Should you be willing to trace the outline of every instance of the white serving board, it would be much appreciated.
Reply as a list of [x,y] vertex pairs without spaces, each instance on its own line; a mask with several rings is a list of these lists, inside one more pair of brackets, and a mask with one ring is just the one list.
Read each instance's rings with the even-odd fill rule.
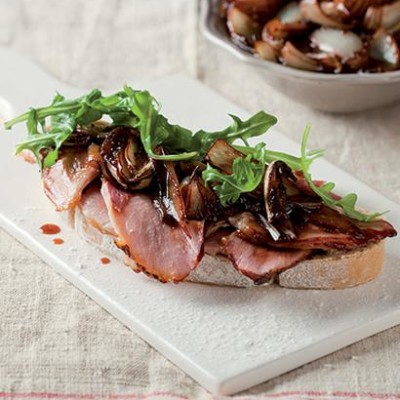
[[[43,259],[53,268],[162,353],[211,392],[223,394],[232,394],[262,382],[364,338],[400,323],[400,243],[399,238],[388,240],[384,273],[375,281],[357,288],[334,291],[305,291],[269,287],[250,289],[217,287],[186,283],[177,285],[159,283],[132,272],[126,267],[116,262],[103,266],[99,260],[103,255],[83,242],[60,218],[42,192],[38,169],[11,155],[14,146],[25,134],[23,125],[10,132],[0,134],[0,181],[2,185],[0,196],[0,225]],[[173,121],[190,127],[216,129],[224,126],[229,122],[227,112],[246,117],[246,113],[199,83],[182,77],[171,77],[146,85],[162,102],[164,112]],[[7,119],[33,105],[47,105],[56,90],[69,96],[81,94],[82,90],[70,88],[55,80],[26,60],[8,50],[0,48],[0,116]],[[377,210],[391,209],[390,220],[395,226],[400,227],[400,207],[346,173],[322,160],[318,165],[318,173],[315,177],[331,179],[340,183],[338,191],[356,191],[360,196],[364,207]],[[298,153],[298,145],[283,136],[275,128],[268,136],[269,147]],[[66,241],[63,246],[54,246],[51,238],[40,233],[39,226],[50,222],[58,224],[62,229],[60,236]]]

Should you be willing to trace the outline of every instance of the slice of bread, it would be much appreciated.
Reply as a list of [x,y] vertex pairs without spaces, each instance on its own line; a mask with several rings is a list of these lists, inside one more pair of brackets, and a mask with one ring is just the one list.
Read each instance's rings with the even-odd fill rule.
[[[341,289],[356,286],[367,282],[377,277],[381,271],[383,265],[384,253],[383,241],[349,252],[333,252],[327,255],[314,257],[301,262],[294,267],[280,273],[276,280],[279,285],[287,288],[304,289]],[[253,281],[237,271],[229,259],[223,256],[213,256],[205,254],[199,266],[191,273],[185,281],[223,286],[246,287],[257,287],[269,285],[272,281],[262,285],[255,285]],[[75,229],[82,238],[94,245],[104,254],[124,263],[132,269],[137,270],[135,262],[126,256],[124,252],[115,245],[115,238],[102,233],[86,221],[80,209],[76,207],[73,222]],[[72,221],[70,212],[67,216],[70,222]]]
[[279,274],[278,281],[279,285],[289,288],[308,289],[340,289],[352,287],[365,283],[374,279],[379,275],[382,269],[384,258],[384,243],[381,241],[362,248],[347,252],[334,252],[325,256],[317,256],[303,261],[294,267]]

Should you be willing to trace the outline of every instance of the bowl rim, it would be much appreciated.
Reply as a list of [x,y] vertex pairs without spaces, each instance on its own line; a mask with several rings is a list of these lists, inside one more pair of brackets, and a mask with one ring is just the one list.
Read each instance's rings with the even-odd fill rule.
[[326,82],[339,82],[353,84],[373,84],[392,83],[400,81],[400,70],[381,73],[358,73],[334,74],[306,71],[289,67],[281,64],[257,58],[234,45],[229,38],[221,33],[215,25],[215,6],[219,0],[202,0],[200,3],[200,30],[205,37],[212,42],[230,53],[243,62],[272,73],[286,79],[294,79],[299,78],[303,80]]

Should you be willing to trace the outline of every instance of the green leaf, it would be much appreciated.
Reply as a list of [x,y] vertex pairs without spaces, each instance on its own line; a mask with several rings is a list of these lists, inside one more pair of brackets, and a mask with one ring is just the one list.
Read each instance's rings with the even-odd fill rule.
[[208,132],[200,129],[194,136],[195,145],[200,147],[200,153],[204,154],[216,139],[222,139],[231,144],[236,140],[240,139],[248,145],[247,140],[253,137],[257,137],[267,132],[269,128],[276,124],[277,120],[276,117],[261,111],[244,121],[235,115],[229,114],[233,121],[231,125],[220,131]]
[[203,180],[207,183],[211,182],[214,184],[213,189],[217,194],[223,206],[234,203],[237,201],[242,193],[252,192],[261,184],[264,174],[266,166],[265,164],[266,152],[263,144],[259,144],[254,149],[255,151],[244,158],[240,157],[235,159],[232,168],[232,173],[228,175],[221,172],[215,168],[208,164],[202,175]]
[[328,206],[334,208],[338,207],[342,209],[345,215],[358,221],[369,222],[384,214],[385,213],[375,213],[369,214],[361,212],[356,209],[357,197],[356,193],[350,193],[338,200],[335,200],[332,195],[332,192],[335,187],[335,184],[331,182],[326,183],[319,187],[316,186],[309,172],[309,169],[313,161],[317,158],[323,156],[323,151],[320,150],[307,152],[307,143],[311,127],[307,124],[303,135],[301,147],[301,159],[302,171],[307,182],[310,187],[323,201]]
[[335,187],[335,184],[332,182],[327,182],[323,184],[320,188],[320,190],[325,192],[329,193],[333,191]]
[[38,124],[37,113],[35,109],[31,109],[28,115],[27,122],[27,129],[30,135],[35,135],[39,134],[38,129]]
[[138,119],[138,127],[140,131],[141,140],[145,150],[150,157],[161,160],[184,160],[196,157],[199,154],[195,151],[189,152],[184,151],[178,154],[162,155],[154,153],[157,146],[165,143],[167,150],[172,151],[176,150],[172,145],[178,140],[180,134],[184,133],[187,136],[191,132],[176,125],[171,125],[166,118],[159,113],[159,105],[151,95],[146,91],[130,93],[134,100],[132,103],[132,111]]
[[[143,145],[149,157],[162,160],[170,160],[177,161],[203,157],[212,143],[217,139],[225,139],[229,144],[240,138],[246,145],[249,138],[261,135],[276,123],[276,118],[263,112],[258,113],[247,120],[243,121],[238,116],[230,115],[234,122],[222,131],[208,132],[201,130],[195,133],[178,125],[170,124],[167,118],[160,113],[160,106],[148,91],[137,91],[126,85],[123,90],[104,97],[99,90],[95,89],[84,95],[75,99],[66,99],[58,92],[49,106],[31,110],[5,123],[5,127],[9,129],[16,124],[26,120],[29,138],[18,146],[18,151],[24,148],[33,151],[38,161],[42,150],[46,150],[48,154],[44,163],[45,167],[51,166],[57,158],[59,150],[63,144],[73,133],[77,126],[87,126],[100,119],[105,115],[111,119],[114,126],[126,126],[139,129]],[[46,129],[46,119],[50,124],[51,129]],[[166,154],[160,154],[159,145]]]
[[[294,170],[302,171],[310,187],[328,206],[341,208],[345,214],[352,218],[362,221],[371,221],[383,213],[365,214],[356,210],[357,194],[351,193],[338,200],[333,198],[332,193],[335,186],[331,181],[318,188],[314,183],[309,171],[312,162],[323,155],[324,150],[315,150],[307,151],[307,143],[310,132],[310,125],[305,129],[301,146],[301,157],[266,149],[264,143],[253,147],[249,146],[248,139],[262,135],[278,121],[275,117],[262,111],[245,120],[231,114],[232,124],[223,130],[209,132],[201,129],[195,133],[183,127],[169,123],[168,119],[160,113],[160,106],[148,91],[137,91],[126,85],[122,90],[108,96],[103,96],[100,90],[95,89],[76,99],[67,99],[57,92],[49,106],[29,110],[4,124],[7,129],[11,129],[16,123],[26,122],[28,135],[27,139],[16,147],[17,154],[24,150],[32,151],[40,166],[49,167],[56,162],[60,149],[75,131],[78,125],[84,127],[106,116],[110,118],[114,126],[126,126],[139,129],[142,143],[147,154],[154,159],[179,161],[195,158],[203,158],[210,146],[218,139],[222,139],[245,154],[245,158],[240,157],[234,160],[231,175],[226,175],[209,165],[203,173],[204,181],[213,183],[213,188],[224,205],[237,201],[241,194],[255,190],[262,181],[267,163],[277,160],[281,160]],[[235,145],[236,140],[241,140],[246,146]],[[161,148],[168,154],[160,154]],[[49,127],[45,127],[47,122],[51,123]],[[42,154],[47,154],[43,161]]]

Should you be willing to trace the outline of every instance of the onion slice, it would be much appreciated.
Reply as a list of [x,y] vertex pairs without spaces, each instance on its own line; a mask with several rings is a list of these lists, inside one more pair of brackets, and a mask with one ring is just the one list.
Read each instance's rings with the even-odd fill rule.
[[364,27],[370,30],[376,30],[380,28],[384,28],[393,32],[393,30],[400,30],[400,0],[394,2],[394,3],[378,7],[372,6],[368,8],[363,21]]
[[233,0],[232,2],[236,8],[240,10],[244,13],[248,15],[253,19],[260,20],[265,20],[272,17],[279,9],[284,4],[284,0]]
[[400,52],[399,47],[397,43],[393,37],[387,33],[383,29],[379,29],[374,35],[370,43],[369,56],[373,59],[385,63],[389,69],[394,69],[400,66]]
[[346,31],[328,28],[320,28],[313,32],[310,38],[312,45],[317,48],[321,52],[338,56],[344,60],[350,59],[352,57],[363,48],[363,43],[360,37],[356,34],[350,31]]
[[227,26],[232,35],[237,35],[246,39],[250,43],[254,42],[260,31],[260,25],[249,16],[240,10],[236,7],[232,7],[228,10],[227,17]]
[[277,60],[277,52],[268,42],[262,41],[256,41],[254,44],[254,50],[257,55],[261,58],[265,60],[276,62]]
[[281,60],[284,64],[294,68],[311,71],[317,71],[321,69],[318,63],[310,57],[299,50],[288,40],[282,49],[281,54]]
[[340,21],[329,17],[322,11],[318,1],[316,0],[302,0],[300,3],[300,7],[303,17],[307,20],[320,25],[327,27],[343,29],[349,29],[351,26]]
[[345,66],[352,70],[358,70],[364,66],[368,60],[368,53],[361,38],[356,34],[350,31],[346,31],[330,28],[320,28],[313,32],[310,38],[312,46],[319,52],[311,54],[310,56],[318,61],[323,65],[325,69],[340,72]]

